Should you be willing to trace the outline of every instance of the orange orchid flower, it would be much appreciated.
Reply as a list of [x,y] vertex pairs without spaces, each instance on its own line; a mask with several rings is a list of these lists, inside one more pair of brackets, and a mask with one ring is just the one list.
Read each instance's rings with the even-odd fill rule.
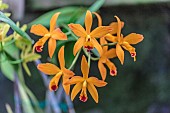
[[82,57],[81,65],[81,69],[83,76],[84,77],[78,76],[73,76],[70,80],[65,83],[66,84],[76,84],[73,89],[71,95],[71,100],[74,100],[75,96],[80,92],[81,89],[81,92],[79,98],[81,101],[86,102],[88,98],[87,95],[87,88],[92,97],[95,101],[97,104],[98,102],[98,93],[95,87],[95,86],[98,87],[102,87],[106,85],[107,83],[103,81],[98,79],[95,77],[89,77],[88,79],[89,69],[88,64],[86,60],[85,56]]
[[49,31],[42,25],[41,24],[35,25],[32,26],[30,32],[34,34],[40,36],[44,36],[36,42],[33,48],[34,51],[36,49],[37,52],[41,52],[44,44],[45,44],[45,43],[49,38],[48,45],[48,49],[50,58],[52,58],[53,55],[55,51],[56,47],[56,40],[67,40],[67,36],[59,29],[61,28],[56,28],[56,22],[58,17],[60,13],[59,11],[58,13],[54,14],[51,19],[50,22],[50,29]]
[[51,80],[49,84],[49,89],[52,91],[54,91],[58,89],[58,84],[59,80],[61,77],[61,75],[63,79],[61,80],[63,80],[62,84],[64,89],[67,95],[68,93],[69,95],[70,89],[70,85],[68,85],[70,84],[66,85],[64,83],[69,80],[70,77],[74,76],[74,73],[71,71],[65,68],[64,52],[64,47],[63,45],[59,51],[58,55],[60,67],[60,69],[56,66],[55,65],[50,63],[40,64],[37,66],[38,69],[44,73],[48,75],[55,75]]
[[[106,78],[107,71],[104,65],[105,63],[107,65],[110,70],[110,75],[115,76],[117,75],[117,70],[115,65],[113,64],[115,63],[113,63],[108,59],[112,58],[117,57],[116,54],[116,50],[113,48],[109,50],[108,51],[108,46],[104,46],[102,47],[103,49],[103,53],[100,57],[99,61],[98,62],[98,67],[103,80],[107,79]],[[100,44],[107,44],[107,42],[103,36],[101,39],[100,37]]]
[[105,38],[109,41],[114,42],[112,43],[117,43],[116,46],[116,54],[118,57],[122,65],[124,62],[124,52],[122,48],[122,46],[125,50],[129,51],[129,52],[134,59],[135,62],[136,60],[136,53],[135,48],[130,45],[131,44],[136,44],[140,42],[144,39],[143,35],[134,33],[132,33],[123,38],[123,35],[121,33],[122,24],[120,20],[116,15],[115,18],[116,18],[118,23],[117,26],[118,30],[117,28],[117,36],[114,36],[110,34],[105,35]]
[[91,12],[88,10],[85,17],[85,24],[86,30],[79,24],[74,24],[72,23],[68,25],[69,27],[74,33],[76,35],[79,37],[80,37],[76,43],[75,44],[73,50],[73,54],[76,55],[76,53],[80,50],[83,45],[87,50],[88,51],[89,51],[95,47],[101,56],[102,52],[102,48],[101,46],[96,39],[97,38],[99,38],[105,35],[110,32],[111,29],[112,31],[111,27],[107,26],[100,26],[96,28],[91,32],[92,23],[93,21]]
[[[104,65],[105,64],[109,67],[110,71],[110,75],[115,76],[117,75],[117,71],[116,66],[108,59],[112,58],[117,57],[116,54],[116,50],[113,48],[109,50],[108,51],[108,46],[103,46],[102,49],[103,49],[103,53],[100,57],[98,63],[98,67],[103,80],[107,79],[106,78],[107,71]],[[102,26],[102,19],[100,15],[98,13],[94,12],[92,13],[95,14],[98,20],[98,26]],[[109,33],[111,33],[115,34],[115,29],[117,29],[117,22],[112,22],[110,26],[114,29]],[[107,44],[107,40],[106,42],[105,37],[101,37],[100,40],[100,44],[102,45]],[[123,21],[122,24],[123,26]]]

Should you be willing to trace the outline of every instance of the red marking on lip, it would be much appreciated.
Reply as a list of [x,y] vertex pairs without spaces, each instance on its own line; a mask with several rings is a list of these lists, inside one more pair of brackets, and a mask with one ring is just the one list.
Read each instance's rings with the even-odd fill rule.
[[42,46],[36,46],[36,51],[38,52],[42,52]]
[[84,95],[79,97],[82,102],[86,102],[87,101],[87,97],[85,97]]
[[58,90],[57,89],[57,87],[58,86],[55,85],[51,86],[51,89],[54,91]]

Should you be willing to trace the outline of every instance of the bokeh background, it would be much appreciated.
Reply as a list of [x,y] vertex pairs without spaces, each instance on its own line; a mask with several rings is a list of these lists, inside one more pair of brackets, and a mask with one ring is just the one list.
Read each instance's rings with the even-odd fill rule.
[[[170,0],[106,0],[105,4],[100,8],[99,13],[103,19],[103,25],[108,25],[110,22],[115,21],[114,15],[117,15],[121,20],[125,22],[125,25],[122,32],[125,36],[133,32],[145,35],[144,36],[144,40],[136,46],[135,44],[137,55],[137,61],[133,63],[133,60],[130,56],[128,52],[125,52],[125,62],[122,66],[117,59],[113,60],[118,69],[118,74],[115,78],[108,75],[106,80],[109,84],[103,88],[98,88],[99,94],[99,102],[97,105],[90,96],[86,103],[82,103],[77,96],[74,102],[74,107],[77,113],[170,113],[170,45]],[[15,21],[19,20],[22,24],[26,24],[30,22],[39,16],[51,10],[72,5],[82,7],[88,7],[97,0],[69,0],[71,1],[65,0],[16,0],[18,1],[10,0],[6,0],[3,2],[9,3],[10,7],[9,11],[12,12],[12,17]],[[26,83],[38,99],[41,106],[43,107],[45,103],[45,88],[41,76],[36,75],[37,71],[35,66],[33,69],[33,64],[29,62],[29,66],[31,67],[32,77],[25,76]],[[0,71],[0,113],[6,113],[5,107],[5,103],[9,103],[13,109],[14,108],[13,89],[14,86],[13,83],[4,77]],[[97,67],[97,62],[93,62],[91,70],[90,68],[90,73],[95,73],[95,75],[99,75]],[[75,73],[80,74],[80,59],[79,59],[75,68]],[[97,21],[95,18],[95,25],[93,26],[97,26]],[[64,107],[64,105],[60,107]]]

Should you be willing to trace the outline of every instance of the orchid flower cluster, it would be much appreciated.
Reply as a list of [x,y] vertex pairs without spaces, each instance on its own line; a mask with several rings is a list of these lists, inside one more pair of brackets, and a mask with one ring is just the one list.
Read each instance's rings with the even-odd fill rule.
[[[123,66],[124,60],[124,50],[127,50],[130,54],[132,58],[136,61],[136,53],[135,49],[132,45],[140,42],[145,38],[140,34],[132,33],[124,37],[120,30],[124,27],[124,22],[120,20],[116,15],[115,17],[118,22],[113,22],[107,26],[102,26],[102,20],[99,14],[93,12],[93,13],[88,10],[85,16],[85,28],[79,24],[70,23],[67,27],[73,32],[76,40],[77,40],[75,44],[73,49],[73,53],[76,59],[80,55],[80,51],[83,50],[85,54],[82,57],[81,64],[81,69],[83,76],[76,76],[74,72],[71,70],[75,62],[74,60],[70,68],[66,69],[65,64],[64,53],[64,46],[61,47],[58,53],[58,57],[60,66],[60,68],[54,64],[50,63],[43,63],[38,65],[37,68],[44,73],[48,75],[54,75],[49,84],[49,89],[52,91],[57,91],[59,81],[62,77],[62,84],[65,91],[68,96],[70,93],[70,85],[76,84],[75,85],[72,90],[71,95],[71,100],[73,100],[77,94],[81,91],[79,98],[81,101],[86,102],[88,98],[87,94],[87,90],[88,90],[95,102],[98,103],[98,93],[96,87],[103,87],[107,85],[105,81],[107,73],[107,69],[105,68],[105,64],[109,68],[111,76],[117,76],[117,69],[114,63],[109,59],[118,58]],[[41,52],[45,43],[48,39],[48,52],[51,59],[55,52],[58,39],[59,40],[68,40],[67,36],[60,28],[56,27],[56,22],[61,12],[57,12],[57,13],[53,15],[50,21],[50,31],[41,24],[34,25],[32,26],[30,32],[34,34],[42,37],[37,41],[33,47],[33,50],[36,50],[37,52]],[[98,67],[101,75],[102,81],[95,77],[89,77],[90,61],[98,61]],[[92,25],[93,21],[92,14],[96,16],[98,20],[98,26],[93,30],[91,30]],[[88,57],[88,62],[86,59],[85,55]],[[94,53],[98,53],[95,57]]]

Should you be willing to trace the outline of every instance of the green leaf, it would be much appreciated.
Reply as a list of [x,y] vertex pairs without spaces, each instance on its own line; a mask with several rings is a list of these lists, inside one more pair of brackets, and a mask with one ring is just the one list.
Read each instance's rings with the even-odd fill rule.
[[24,113],[35,113],[30,101],[30,100],[23,86],[20,82],[18,82],[18,86],[21,98],[22,105]]
[[6,76],[9,80],[14,81],[14,75],[15,71],[13,65],[11,65],[7,59],[6,55],[2,53],[1,55],[0,53],[0,60],[1,60],[0,64],[1,70],[4,76]]
[[[4,49],[5,53],[8,53],[6,54],[10,55],[10,57],[17,59],[19,58],[19,51],[15,45],[13,44],[11,44],[7,46],[4,46],[3,51]],[[8,44],[7,42],[6,44]]]
[[0,11],[0,20],[4,22],[9,24],[11,28],[24,38],[29,39],[31,42],[32,40],[27,33],[21,30],[11,19],[4,15],[4,13]]
[[73,51],[74,43],[76,42],[69,42],[65,44],[65,56],[66,68],[67,68],[71,65],[73,60],[74,60],[75,56],[73,55]]
[[41,24],[47,27],[49,27],[51,17],[57,12],[61,12],[61,15],[60,13],[59,17],[57,21],[57,24],[60,25],[64,23],[66,24],[71,22],[75,20],[81,16],[85,11],[86,10],[85,8],[75,7],[65,7],[63,8],[57,9],[46,13],[42,15],[38,18],[34,20],[30,23],[29,22],[28,27],[29,29],[32,25],[37,24]]
[[[90,12],[95,12],[104,4],[105,0],[97,0],[91,7],[90,6],[88,10],[92,11]],[[82,25],[84,25],[84,19],[86,12],[75,22]]]

